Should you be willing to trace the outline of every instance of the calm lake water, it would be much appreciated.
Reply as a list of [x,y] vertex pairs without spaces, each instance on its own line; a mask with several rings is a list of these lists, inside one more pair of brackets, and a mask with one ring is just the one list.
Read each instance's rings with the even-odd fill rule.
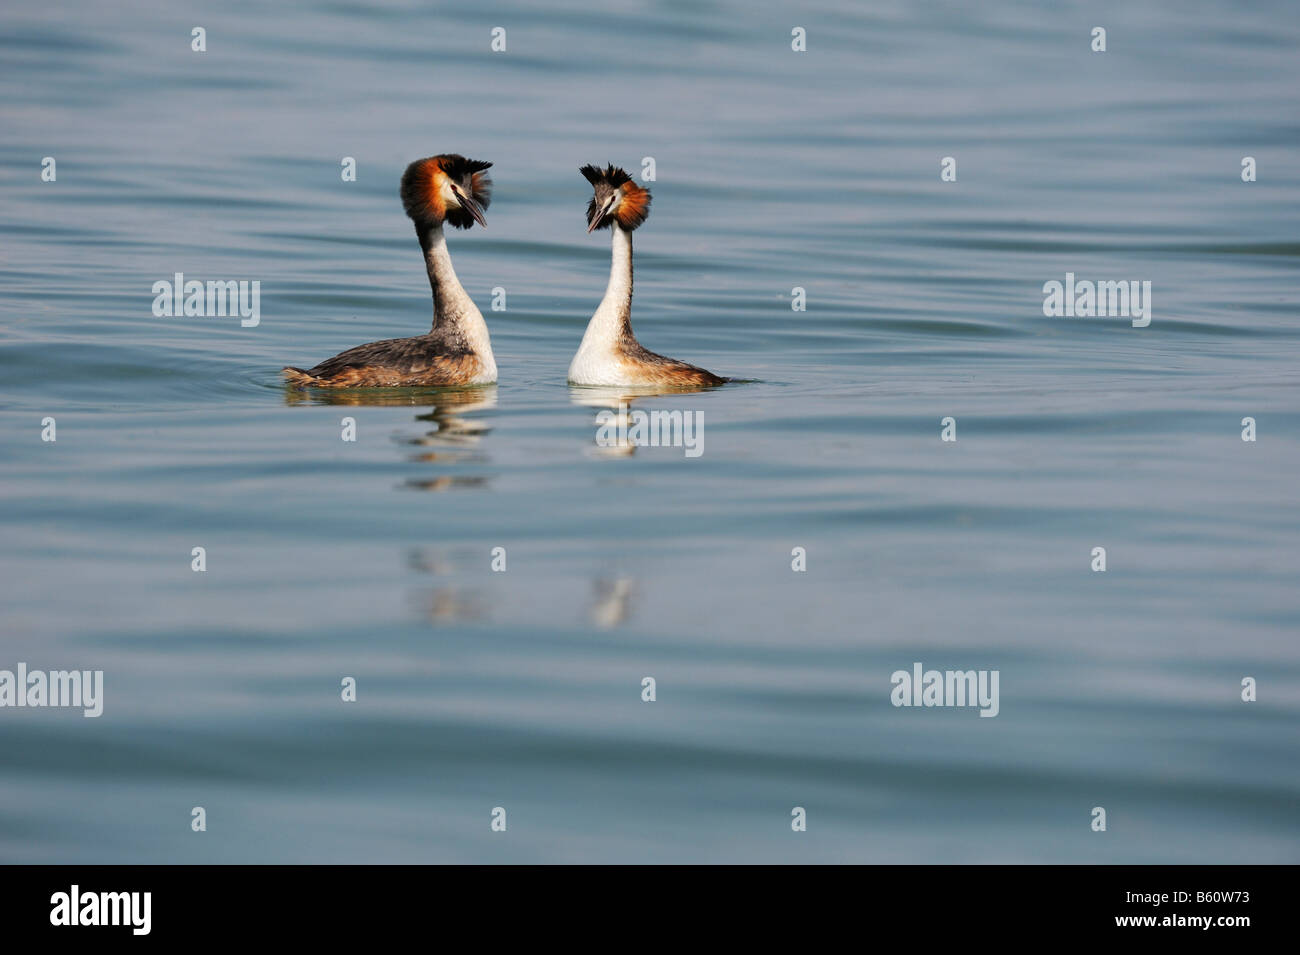
[[[0,860],[7,862],[1300,862],[1300,649],[1297,644],[1300,288],[1300,14],[1293,3],[1169,3],[557,4],[292,3],[7,5],[1,17],[0,408],[3,669],[103,669],[105,711],[0,708]],[[350,345],[428,330],[429,288],[396,183],[409,160],[447,150],[495,162],[490,227],[448,237],[457,272],[490,321],[501,383],[478,393],[400,394],[343,405],[285,393],[278,368],[311,365]],[[635,328],[646,346],[752,382],[634,404],[703,415],[703,455],[646,446],[627,456],[596,453],[596,403],[565,385],[566,368],[608,278],[608,234],[585,235],[583,162],[616,162],[638,173],[654,157],[653,214],[636,236]],[[917,664],[1000,673],[1000,712],[891,706],[891,674]],[[151,286],[175,274],[261,282],[261,320],[153,317]],[[1043,316],[1044,282],[1078,279],[1151,281],[1152,322]],[[957,182],[940,181],[942,157],[957,159]],[[190,51],[192,27],[206,28],[207,52]],[[792,807],[807,809],[807,832],[791,831]],[[1089,50],[1097,25],[1107,28],[1107,53]],[[490,831],[493,807],[507,810],[507,832]]]

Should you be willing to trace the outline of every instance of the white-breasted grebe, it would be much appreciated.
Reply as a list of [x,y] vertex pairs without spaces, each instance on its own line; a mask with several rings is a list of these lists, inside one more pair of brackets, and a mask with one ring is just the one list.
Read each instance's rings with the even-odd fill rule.
[[612,231],[612,265],[606,293],[589,323],[568,373],[569,382],[576,385],[601,386],[645,386],[674,388],[722,385],[728,380],[704,369],[648,351],[636,340],[629,321],[633,287],[632,232],[648,218],[651,193],[636,184],[624,170],[610,165],[603,170],[588,164],[579,170],[594,188],[594,195],[587,208],[588,232],[609,227]]
[[401,180],[400,194],[406,214],[412,219],[424,256],[433,295],[434,312],[431,331],[425,335],[374,342],[346,350],[306,371],[292,367],[282,369],[289,384],[301,387],[404,387],[494,383],[498,375],[486,324],[478,308],[458,281],[447,249],[443,229],[444,222],[466,230],[476,222],[486,227],[483,211],[490,203],[491,181],[485,171],[493,164],[453,154],[444,154],[415,161],[408,166]]

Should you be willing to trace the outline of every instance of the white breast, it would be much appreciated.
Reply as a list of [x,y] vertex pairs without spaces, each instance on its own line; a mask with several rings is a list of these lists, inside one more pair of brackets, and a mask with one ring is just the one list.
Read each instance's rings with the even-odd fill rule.
[[568,379],[571,384],[605,386],[625,384],[627,375],[625,367],[608,343],[590,343],[585,340],[569,366]]

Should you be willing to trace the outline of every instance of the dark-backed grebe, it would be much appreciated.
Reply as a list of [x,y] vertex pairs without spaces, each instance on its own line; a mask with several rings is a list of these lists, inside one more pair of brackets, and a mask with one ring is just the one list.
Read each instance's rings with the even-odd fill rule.
[[594,195],[587,208],[588,232],[609,227],[612,231],[612,262],[609,283],[604,297],[590,321],[568,373],[569,382],[576,385],[611,386],[697,387],[720,385],[729,380],[695,366],[648,351],[635,338],[630,323],[630,312],[633,289],[632,234],[647,218],[651,199],[649,192],[636,184],[624,170],[611,165],[603,170],[587,164],[579,170],[594,187]]
[[494,383],[498,376],[486,324],[479,310],[458,281],[445,243],[443,222],[466,230],[476,222],[486,227],[483,211],[490,203],[491,181],[485,171],[493,164],[446,153],[412,162],[402,177],[400,193],[406,214],[414,221],[432,288],[434,315],[430,334],[375,342],[347,350],[307,370],[287,366],[282,372],[290,384],[302,387],[403,387]]

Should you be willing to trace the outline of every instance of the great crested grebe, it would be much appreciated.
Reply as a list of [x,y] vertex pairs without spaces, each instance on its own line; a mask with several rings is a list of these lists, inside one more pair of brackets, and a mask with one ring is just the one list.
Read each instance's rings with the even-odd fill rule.
[[637,185],[624,170],[610,165],[603,170],[588,164],[579,170],[594,188],[594,195],[587,208],[588,232],[608,227],[612,229],[612,265],[606,293],[589,323],[568,373],[569,382],[576,385],[603,386],[645,386],[679,388],[721,385],[729,380],[701,368],[648,351],[636,340],[629,321],[633,287],[632,232],[647,219],[651,197],[647,190]]
[[403,387],[494,383],[498,376],[486,324],[478,308],[458,281],[447,249],[443,229],[444,222],[466,230],[476,222],[486,227],[483,211],[490,204],[491,180],[485,172],[492,164],[453,154],[444,154],[415,161],[408,166],[401,180],[400,194],[406,214],[412,219],[424,256],[433,295],[432,331],[420,336],[379,341],[351,348],[307,370],[287,366],[282,372],[290,384],[302,387]]

